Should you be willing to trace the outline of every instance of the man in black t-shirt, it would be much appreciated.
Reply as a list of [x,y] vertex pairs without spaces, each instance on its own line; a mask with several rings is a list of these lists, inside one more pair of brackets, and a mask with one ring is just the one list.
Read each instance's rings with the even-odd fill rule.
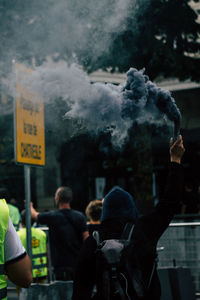
[[70,204],[72,200],[72,192],[70,188],[62,186],[57,189],[55,195],[55,201],[58,208],[57,210],[46,212],[40,213],[35,210],[31,203],[31,214],[33,219],[41,224],[47,225],[49,228],[50,245],[52,265],[53,267],[55,278],[57,280],[73,280],[74,269],[76,264],[77,256],[81,247],[83,240],[87,238],[89,234],[87,230],[86,221],[84,214],[78,211],[71,208]]

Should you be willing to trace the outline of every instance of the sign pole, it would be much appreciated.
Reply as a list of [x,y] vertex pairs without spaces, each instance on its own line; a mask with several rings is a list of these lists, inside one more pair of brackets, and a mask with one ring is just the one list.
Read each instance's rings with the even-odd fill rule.
[[24,165],[24,169],[25,187],[25,198],[26,216],[26,237],[27,251],[29,256],[32,262],[32,245],[31,226],[31,214],[30,209],[31,197],[31,193],[30,170],[30,166],[26,165]]

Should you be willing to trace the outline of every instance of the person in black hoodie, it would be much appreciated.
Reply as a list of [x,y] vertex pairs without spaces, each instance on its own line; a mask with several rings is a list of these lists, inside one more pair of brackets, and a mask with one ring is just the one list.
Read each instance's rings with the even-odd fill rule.
[[[134,268],[135,260],[133,257],[137,259],[137,264],[141,271],[143,284],[146,288],[144,296],[139,298],[133,290],[127,299],[142,300],[152,299],[159,300],[161,296],[161,288],[156,268],[153,267],[155,262],[157,242],[173,218],[181,199],[181,192],[183,188],[183,169],[181,165],[181,160],[185,150],[181,134],[174,144],[172,138],[170,141],[170,163],[168,176],[164,196],[148,215],[139,216],[133,198],[130,194],[119,187],[115,187],[106,195],[104,199],[101,220],[101,224],[99,232],[101,240],[110,239],[119,239],[127,222],[131,222],[135,224],[132,236],[134,247],[130,247],[128,252],[129,266]],[[94,299],[102,299],[98,290],[98,278],[99,271],[96,266],[96,257],[95,252],[97,248],[97,243],[93,236],[89,236],[85,241],[79,254],[77,267],[75,272],[73,292],[72,300],[86,300],[93,299],[93,295],[95,284],[97,287],[97,292]],[[147,288],[151,278],[151,282],[149,288]],[[111,297],[110,300],[115,299]]]

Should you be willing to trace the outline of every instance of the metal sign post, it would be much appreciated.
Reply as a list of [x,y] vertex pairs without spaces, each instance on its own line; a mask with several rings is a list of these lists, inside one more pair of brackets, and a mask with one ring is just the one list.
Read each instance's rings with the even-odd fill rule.
[[32,262],[32,243],[31,224],[31,214],[30,210],[31,196],[31,183],[30,178],[31,180],[30,173],[30,166],[26,165],[24,167],[25,189],[25,195],[26,203],[25,201],[26,217],[26,230],[27,234],[26,235],[26,239],[27,251],[29,256]]

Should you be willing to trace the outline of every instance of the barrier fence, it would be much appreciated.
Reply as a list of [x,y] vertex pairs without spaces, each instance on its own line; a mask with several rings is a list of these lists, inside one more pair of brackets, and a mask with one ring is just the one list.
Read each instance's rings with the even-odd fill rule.
[[19,300],[71,300],[72,298],[73,285],[73,281],[56,281],[46,284],[31,284],[31,286],[27,289],[22,288],[20,293]]
[[192,277],[193,282],[195,286],[196,293],[200,292],[200,221],[187,222],[183,222],[183,220],[177,220],[172,222],[168,228],[164,233],[161,238],[158,244],[159,251],[158,252],[158,267],[184,267],[189,269]]
[[[159,273],[164,281],[163,286],[165,290],[161,300],[174,299],[173,293],[181,293],[182,289],[182,295],[178,295],[176,299],[187,299],[186,292],[193,294],[192,290],[195,289],[196,295],[200,294],[200,221],[193,219],[192,221],[189,219],[179,219],[173,221],[169,226],[160,239],[158,245],[158,269],[160,269]],[[48,294],[49,299],[65,299],[70,300],[71,296],[73,283],[59,283],[54,281],[51,265],[51,260],[49,260],[49,281],[47,285],[33,285],[28,291],[24,290],[21,296],[20,300],[28,299],[29,300],[34,299],[35,292],[39,296],[40,293],[42,300],[46,299],[43,295]],[[176,278],[179,289],[180,290],[173,291],[172,283],[169,281],[169,288],[166,290],[166,280],[171,278]],[[65,290],[66,298],[61,297],[60,290]],[[183,289],[189,286],[190,277],[193,284],[194,284],[194,289],[190,284],[191,288]],[[48,228],[46,227],[41,229],[45,230],[48,236]],[[178,279],[180,282],[178,285]],[[190,300],[192,296],[189,296]]]

